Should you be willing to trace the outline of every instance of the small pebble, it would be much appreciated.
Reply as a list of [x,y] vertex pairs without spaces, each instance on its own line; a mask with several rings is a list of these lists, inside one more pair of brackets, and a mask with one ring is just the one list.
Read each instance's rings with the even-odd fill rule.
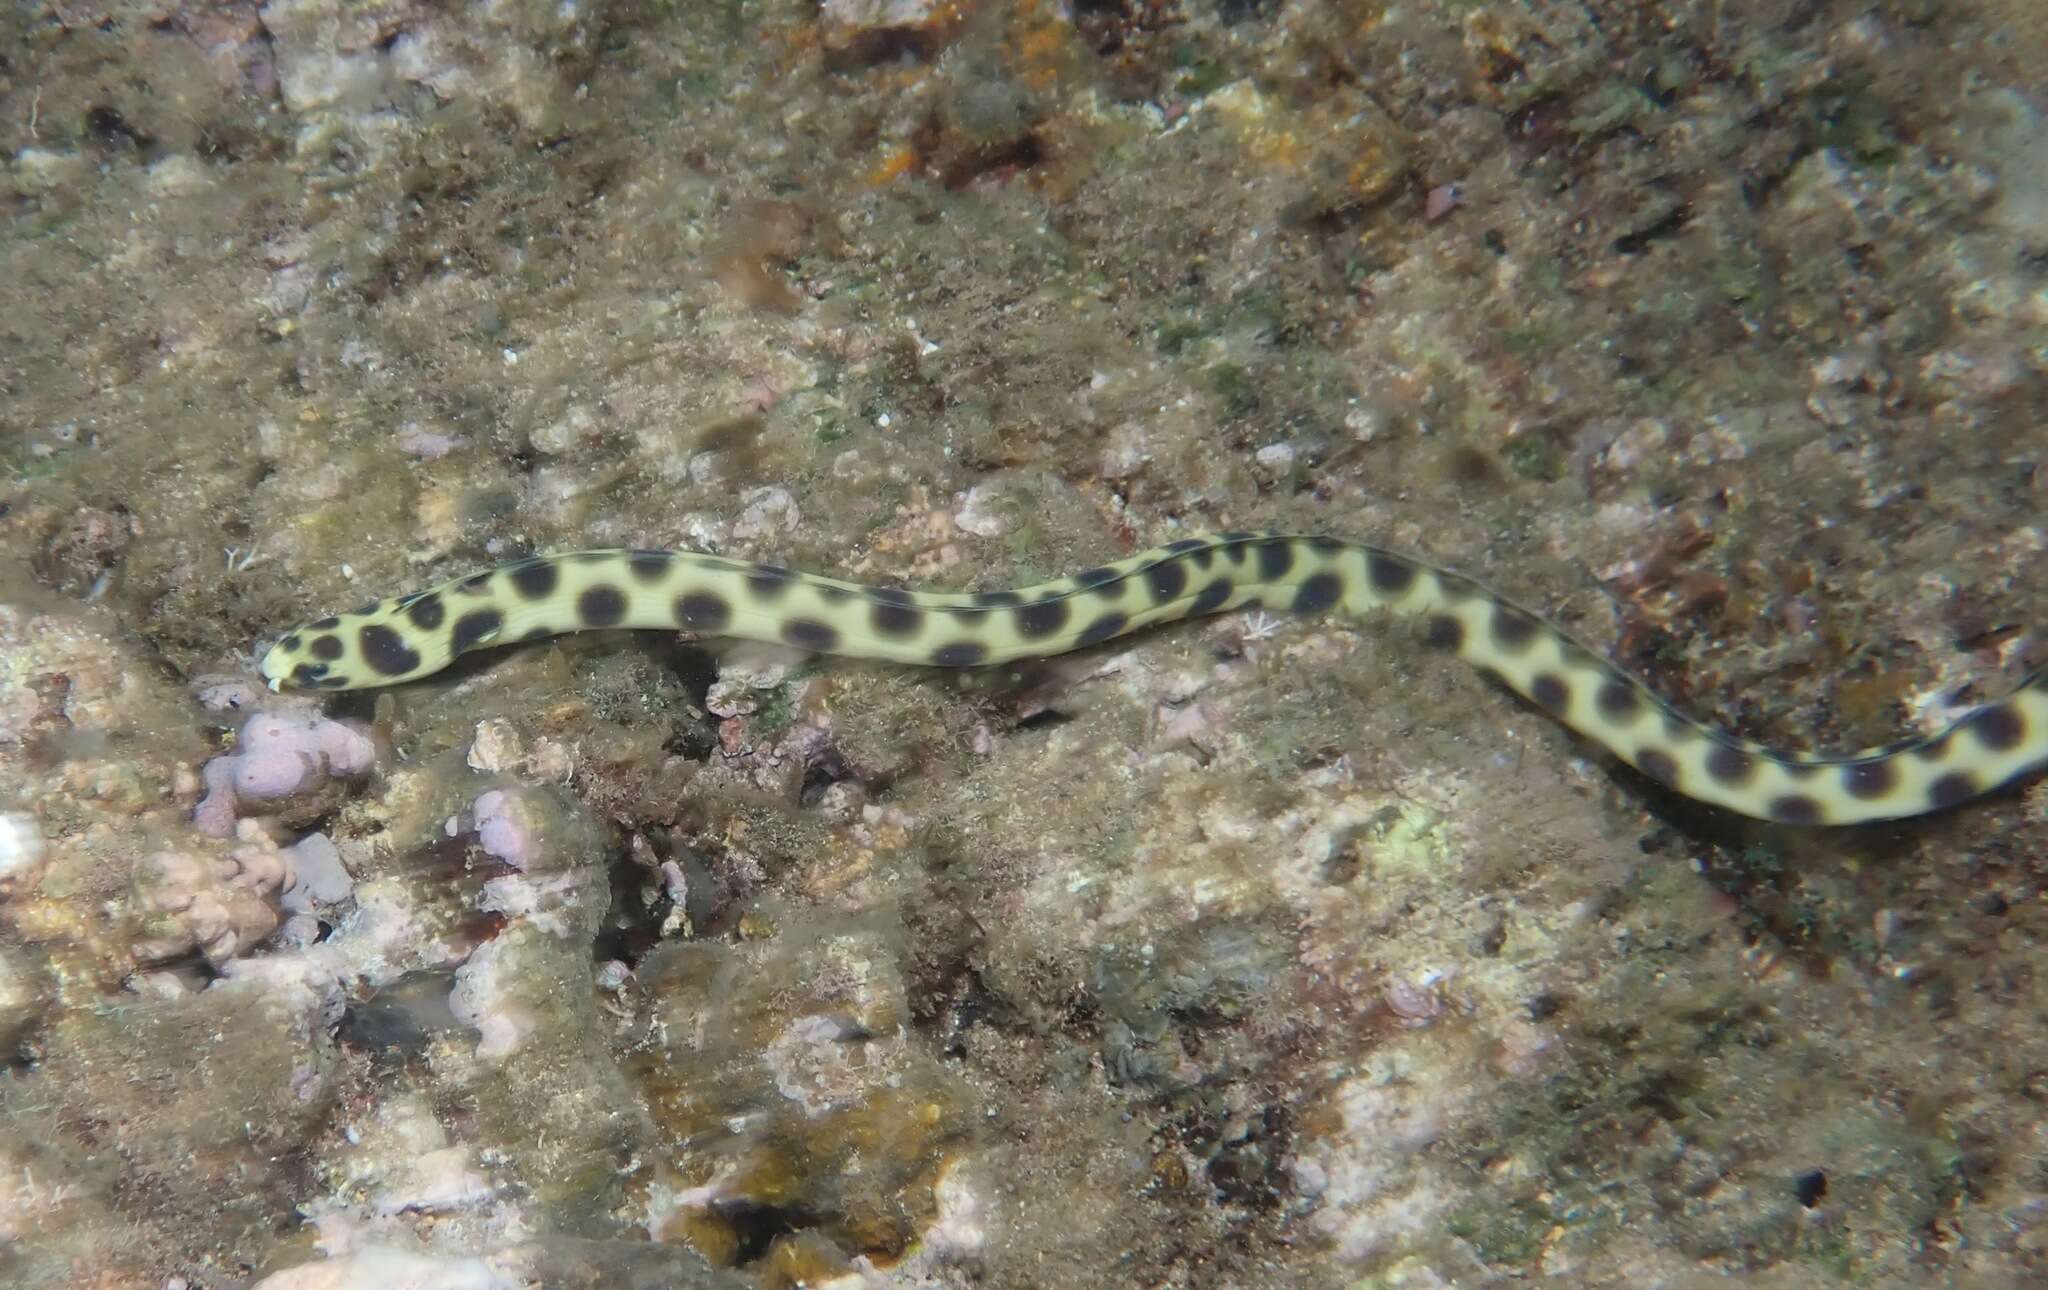
[[18,884],[33,876],[40,866],[46,852],[43,835],[35,817],[24,812],[0,812],[0,885]]
[[347,900],[353,889],[353,881],[334,842],[324,834],[313,832],[286,850],[291,879],[282,902],[285,909],[295,912],[322,905],[333,906]]
[[416,422],[409,422],[400,432],[396,442],[403,452],[422,460],[437,460],[445,457],[463,444],[460,438],[425,428]]
[[472,813],[475,820],[479,845],[488,853],[514,867],[525,870],[539,857],[540,846],[529,825],[509,795],[502,790],[492,790],[479,797],[474,804]]
[[1291,469],[1296,459],[1296,450],[1289,444],[1272,444],[1259,448],[1255,454],[1255,461],[1258,466],[1271,473],[1278,474]]
[[1406,1027],[1417,1028],[1429,1025],[1442,1015],[1443,1005],[1440,995],[1432,986],[1397,980],[1384,990],[1383,999],[1390,1013]]

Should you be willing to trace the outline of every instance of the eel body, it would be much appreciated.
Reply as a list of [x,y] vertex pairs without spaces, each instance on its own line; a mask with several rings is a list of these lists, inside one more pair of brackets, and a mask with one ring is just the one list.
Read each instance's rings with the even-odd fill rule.
[[1677,713],[1636,680],[1562,631],[1465,577],[1368,544],[1316,537],[1228,533],[1179,541],[1061,579],[1017,590],[949,593],[871,586],[689,551],[605,550],[531,557],[300,627],[266,652],[260,669],[272,688],[349,689],[389,685],[430,675],[471,649],[596,628],[665,629],[786,643],[810,651],[942,668],[992,665],[1089,647],[1160,623],[1234,610],[1359,616],[1382,610],[1420,620],[1425,641],[1474,665],[1652,780],[1694,799],[1754,817],[1796,824],[1845,824],[1905,817],[1952,807],[2048,767],[2048,668],[2035,673],[2008,696],[1970,710],[1939,734],[1849,756],[1787,752],[1731,736]]

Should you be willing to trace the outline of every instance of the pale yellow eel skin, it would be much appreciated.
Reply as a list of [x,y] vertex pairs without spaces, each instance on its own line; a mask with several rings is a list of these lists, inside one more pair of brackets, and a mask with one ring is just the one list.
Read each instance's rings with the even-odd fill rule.
[[945,668],[991,665],[1073,651],[1165,622],[1239,609],[1359,616],[1382,610],[1422,620],[1425,640],[1482,669],[1584,737],[1679,794],[1753,817],[1797,824],[1853,824],[1945,810],[2048,767],[2048,668],[1996,702],[1976,707],[1936,735],[1850,756],[1778,751],[1722,733],[1675,712],[1644,686],[1558,629],[1457,574],[1372,545],[1319,537],[1228,533],[1178,541],[1074,576],[1012,591],[943,593],[864,585],[688,551],[604,550],[533,557],[307,625],[286,635],[264,655],[260,669],[273,688],[353,689],[394,684],[429,675],[470,649],[593,628],[667,629],[785,643],[817,652]]

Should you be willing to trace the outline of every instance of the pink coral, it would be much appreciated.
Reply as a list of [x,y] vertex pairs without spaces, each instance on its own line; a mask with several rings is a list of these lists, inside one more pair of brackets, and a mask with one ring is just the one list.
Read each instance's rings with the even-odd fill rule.
[[252,715],[242,728],[235,753],[208,761],[202,774],[207,793],[194,810],[194,826],[210,836],[225,837],[232,833],[239,803],[274,800],[320,786],[328,777],[349,777],[365,773],[375,761],[375,745],[359,726],[310,714],[272,712]]

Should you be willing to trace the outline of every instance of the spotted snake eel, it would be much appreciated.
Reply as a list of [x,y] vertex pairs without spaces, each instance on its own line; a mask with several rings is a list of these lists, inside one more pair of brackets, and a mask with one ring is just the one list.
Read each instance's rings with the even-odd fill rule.
[[433,674],[470,649],[591,628],[653,628],[779,642],[817,652],[944,668],[992,665],[1078,650],[1158,624],[1236,609],[1363,615],[1379,609],[1420,620],[1426,642],[1461,657],[1651,779],[1686,797],[1754,817],[1796,824],[1845,824],[1906,817],[1957,805],[2048,767],[2048,669],[2037,671],[2008,696],[1969,710],[1938,734],[1848,756],[1777,751],[1718,731],[1677,713],[1643,685],[1560,630],[1459,575],[1371,545],[1327,538],[1235,532],[1174,542],[1076,575],[1016,590],[949,594],[870,586],[690,551],[606,550],[531,557],[300,627],[269,648],[259,666],[272,688],[343,690],[394,684]]

